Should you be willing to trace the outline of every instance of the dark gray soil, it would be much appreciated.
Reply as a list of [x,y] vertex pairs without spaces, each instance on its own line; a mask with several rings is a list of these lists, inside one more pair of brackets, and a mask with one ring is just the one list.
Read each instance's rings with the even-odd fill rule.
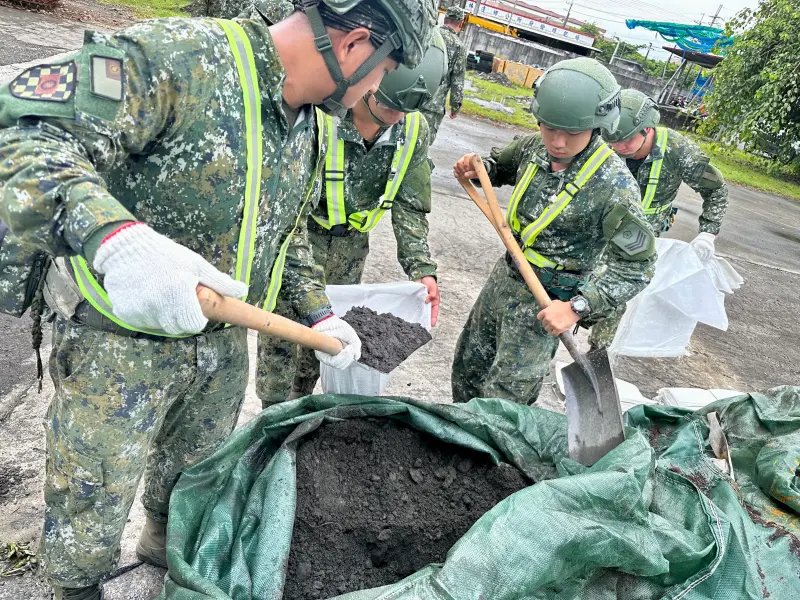
[[502,499],[531,484],[521,472],[509,465],[494,466],[485,455],[445,443],[395,421],[384,419],[351,419],[323,426],[303,443],[297,452],[297,511],[284,598],[294,600],[325,598],[344,593],[393,583],[431,563],[443,562],[449,549],[464,535],[477,519]]
[[408,322],[389,313],[380,314],[366,307],[353,307],[342,318],[355,329],[362,342],[362,354],[359,362],[388,374],[397,367],[415,351],[432,339],[431,334],[419,324]]
[[17,466],[4,465],[0,464],[0,504],[6,499],[13,496],[15,488],[25,480],[35,476],[36,472],[29,469],[23,469]]

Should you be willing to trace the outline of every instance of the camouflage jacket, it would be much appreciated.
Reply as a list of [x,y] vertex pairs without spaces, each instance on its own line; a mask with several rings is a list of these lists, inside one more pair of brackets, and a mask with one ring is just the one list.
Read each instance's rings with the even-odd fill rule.
[[[703,206],[699,221],[699,231],[718,235],[728,202],[728,190],[721,173],[709,163],[709,159],[695,143],[676,131],[668,128],[666,147],[659,179],[655,194],[651,207],[671,205],[677,196],[681,183],[684,182],[703,197]],[[643,198],[648,185],[653,161],[662,156],[660,149],[655,144],[653,150],[635,170],[634,175],[639,183]],[[646,215],[654,230],[659,234],[664,228],[664,224],[669,215],[668,208],[662,212]]]
[[[109,224],[138,219],[201,255],[225,273],[234,274],[244,204],[247,163],[243,97],[231,48],[222,27],[211,19],[166,19],[142,22],[110,36],[87,31],[84,48],[57,62],[60,96],[47,99],[48,92],[29,69],[0,92],[0,216],[20,239],[54,255],[84,255],[86,241]],[[282,104],[282,87],[285,74],[267,27],[260,21],[241,21],[253,49],[260,90],[263,150],[260,204],[248,302],[260,305],[264,300],[279,242],[291,232],[307,192],[313,201],[320,188],[313,176],[318,159],[314,110],[306,106],[290,133]],[[309,314],[325,306],[329,301],[315,277],[303,217],[287,253],[291,298],[299,314]]]
[[448,70],[433,97],[425,105],[421,111],[444,115],[448,93],[450,94],[450,106],[452,114],[457,114],[461,109],[463,98],[464,81],[466,66],[466,51],[457,34],[447,26],[441,26],[440,30],[447,49]]
[[[407,170],[390,212],[397,245],[397,260],[411,281],[428,275],[436,276],[436,263],[432,260],[427,240],[429,226],[427,216],[431,209],[431,168],[428,160],[429,130],[426,120],[421,117],[418,138]],[[405,142],[405,119],[380,134],[373,145],[368,150],[349,113],[348,117],[338,122],[338,137],[344,141],[345,157],[345,206],[347,214],[376,208],[390,176],[392,160],[397,146]],[[328,217],[325,190],[323,185],[322,198],[313,213],[324,219]]]
[[[642,214],[638,186],[620,158],[613,152],[567,206],[538,236],[531,248],[568,270],[579,273],[587,280],[578,290],[590,303],[592,317],[605,316],[644,289],[652,277],[656,258],[654,236]],[[539,217],[565,185],[573,181],[581,167],[603,142],[599,135],[595,135],[589,145],[566,170],[558,172],[551,171],[549,159],[539,134],[517,138],[506,148],[492,150],[490,157],[484,159],[492,183],[496,185],[515,185],[533,160],[539,167],[518,204],[517,215],[522,230]],[[631,250],[626,240],[638,238],[643,242]]]

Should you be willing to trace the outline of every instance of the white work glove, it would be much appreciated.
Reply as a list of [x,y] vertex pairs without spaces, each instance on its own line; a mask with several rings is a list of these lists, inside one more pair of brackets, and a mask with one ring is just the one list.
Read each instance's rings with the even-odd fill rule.
[[104,275],[104,285],[113,308],[114,315],[136,328],[158,330],[175,335],[197,333],[203,330],[208,321],[202,312],[196,293],[196,285],[201,284],[224,296],[243,298],[247,292],[247,286],[219,271],[198,254],[158,233],[143,223],[134,223],[122,227],[107,237],[100,246],[93,261],[93,268]]
[[715,256],[715,237],[712,233],[702,232],[691,242],[691,244],[701,261],[704,262],[709,260]]
[[347,323],[335,315],[323,319],[312,326],[312,329],[336,338],[342,343],[344,347],[337,355],[333,356],[321,351],[315,351],[315,355],[320,362],[340,370],[345,369],[354,362],[359,360],[361,355],[361,341],[354,329]]

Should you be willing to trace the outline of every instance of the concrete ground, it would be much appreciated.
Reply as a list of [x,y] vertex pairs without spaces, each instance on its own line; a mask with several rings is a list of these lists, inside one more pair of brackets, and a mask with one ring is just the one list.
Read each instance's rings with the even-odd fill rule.
[[[700,325],[692,340],[691,355],[678,359],[642,360],[620,359],[616,374],[639,386],[648,397],[664,386],[677,386],[753,390],[800,382],[800,346],[795,342],[800,323],[796,290],[800,282],[800,203],[732,186],[730,208],[717,246],[746,280],[744,286],[725,301],[731,326],[726,333]],[[437,166],[433,177],[434,197],[430,238],[431,249],[440,266],[442,306],[433,341],[410,358],[397,371],[386,394],[410,396],[436,402],[450,402],[450,365],[458,334],[494,262],[502,253],[502,246],[491,226],[461,191],[449,168],[459,156],[470,151],[487,152],[491,146],[507,144],[517,132],[474,120],[461,118],[444,122],[430,154]],[[43,514],[44,435],[41,423],[54,387],[46,376],[42,394],[35,392],[35,365],[29,343],[29,321],[0,317],[0,483],[0,546],[9,542],[27,542],[36,547]],[[52,52],[73,49],[82,42],[81,24],[57,22],[0,6],[0,25],[7,39],[19,40],[14,61],[0,53],[0,63],[36,61]],[[401,281],[404,277],[395,259],[395,244],[388,218],[373,232],[365,282]],[[106,585],[108,600],[148,600],[158,594],[165,571],[142,565]],[[46,588],[33,572],[22,577],[0,578],[0,599],[44,600],[50,597]],[[678,222],[668,236],[690,241],[694,235],[701,205],[698,196],[685,187],[678,198]],[[121,567],[135,562],[134,547],[144,519],[140,504],[135,502],[122,542]],[[251,382],[239,425],[250,419],[261,409]],[[542,402],[551,409],[563,410],[547,387]],[[6,80],[22,67],[17,64],[0,70],[0,81]],[[501,202],[507,202],[510,189],[499,190]],[[25,53],[30,44],[37,45],[37,54]],[[43,348],[43,358],[47,359],[49,347]],[[250,340],[254,358],[255,337]]]

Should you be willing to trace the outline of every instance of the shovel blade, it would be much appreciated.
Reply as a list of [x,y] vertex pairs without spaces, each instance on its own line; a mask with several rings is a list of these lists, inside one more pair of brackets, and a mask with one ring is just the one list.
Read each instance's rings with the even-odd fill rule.
[[593,385],[591,380],[577,362],[568,365],[562,371],[565,392],[569,457],[587,466],[591,466],[625,439],[618,393],[606,349],[597,349],[586,354],[588,366],[593,370],[597,387]]

